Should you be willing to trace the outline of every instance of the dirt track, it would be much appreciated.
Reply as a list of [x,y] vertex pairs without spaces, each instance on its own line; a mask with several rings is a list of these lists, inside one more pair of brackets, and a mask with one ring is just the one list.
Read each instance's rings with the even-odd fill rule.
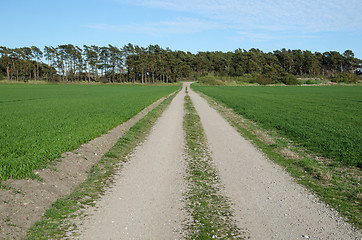
[[249,142],[242,138],[238,132],[224,119],[202,98],[197,94],[191,91],[190,96],[199,115],[212,152],[212,157],[219,171],[220,178],[224,184],[228,195],[233,200],[236,219],[239,223],[241,228],[247,228],[252,239],[362,239],[362,234],[356,232],[336,214],[303,187],[295,183],[291,177],[280,167],[270,161]]
[[[227,194],[232,200],[236,219],[240,228],[248,230],[250,239],[362,239],[361,233],[354,231],[351,226],[343,221],[339,216],[302,187],[295,183],[286,172],[266,158],[247,141],[240,136],[229,124],[196,93],[190,90],[190,96],[201,119],[209,144],[212,156]],[[184,95],[184,89],[174,99],[153,128],[152,132],[145,142],[138,147],[128,163],[117,177],[115,185],[106,193],[104,198],[97,204],[98,210],[90,210],[91,217],[87,218],[81,227],[81,239],[181,239],[182,222],[187,216],[182,210],[183,205],[180,200],[185,188],[185,184],[183,179],[185,168],[183,157],[183,133],[182,126]]]
[[9,189],[0,189],[0,239],[20,239],[26,236],[27,231],[35,222],[39,220],[44,213],[56,199],[69,195],[77,185],[86,180],[88,173],[92,166],[100,160],[103,154],[107,153],[109,150],[130,128],[165,99],[162,98],[152,104],[127,121],[111,130],[106,134],[94,139],[87,143],[82,145],[76,150],[62,154],[58,161],[55,161],[51,169],[47,168],[40,170],[34,172],[45,181],[42,182],[35,179],[17,180],[11,179],[1,183],[9,187]]
[[[338,215],[305,189],[294,182],[286,172],[266,158],[247,141],[242,138],[228,123],[197,94],[190,90],[190,96],[201,119],[215,165],[218,169],[220,178],[225,187],[225,194],[232,200],[235,218],[240,228],[246,229],[251,239],[362,239],[362,234],[343,221]],[[183,154],[184,146],[184,132],[182,128],[185,90],[182,90],[174,99],[157,122],[145,142],[135,149],[134,153],[115,179],[115,183],[97,204],[97,209],[88,209],[89,216],[81,223],[77,221],[80,237],[71,234],[70,238],[91,239],[183,239],[182,227],[187,215],[182,200],[186,187],[184,179],[186,165]],[[0,239],[19,239],[25,236],[26,230],[34,223],[56,198],[70,193],[74,187],[86,178],[87,172],[116,141],[128,129],[160,101],[158,101],[131,120],[113,130],[108,134],[94,140],[71,153],[65,153],[63,159],[55,165],[56,171],[45,169],[37,173],[46,181],[42,183],[35,180],[10,180],[5,183],[22,194],[0,188]],[[4,221],[11,219],[10,225]]]
[[146,141],[137,148],[127,164],[122,168],[120,175],[115,178],[115,183],[102,200],[98,202],[96,211],[92,210],[88,213],[92,215],[80,227],[81,233],[80,239],[178,239],[182,237],[181,233],[182,223],[186,215],[180,210],[183,206],[181,200],[185,189],[184,180],[185,165],[183,159],[184,137],[182,123],[184,113],[183,109],[185,93],[183,89],[175,98],[156,123]]

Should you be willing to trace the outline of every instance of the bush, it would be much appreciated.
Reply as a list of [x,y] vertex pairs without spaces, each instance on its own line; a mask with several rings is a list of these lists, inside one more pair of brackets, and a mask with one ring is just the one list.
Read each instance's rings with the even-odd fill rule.
[[[218,76],[216,77],[212,75],[210,75],[205,79],[201,79],[201,81],[205,81],[204,80],[217,83],[215,84],[218,85],[233,85],[238,84],[255,83],[257,78],[258,74],[244,74],[240,76]],[[221,80],[221,84],[220,82]]]
[[290,74],[286,74],[288,75],[282,77],[281,79],[281,83],[282,82],[287,85],[298,85],[299,83],[295,75]]
[[256,82],[261,85],[264,85],[273,84],[274,82],[272,78],[268,76],[264,75],[261,75],[257,77]]
[[4,78],[3,74],[1,72],[0,74],[0,80],[3,80]]
[[222,81],[216,78],[215,76],[208,75],[206,76],[202,76],[198,78],[198,82],[203,85],[224,85],[226,84]]
[[109,83],[109,79],[108,81],[107,77],[100,77],[99,81],[102,83],[107,84],[105,83]]
[[255,83],[256,79],[255,81],[256,78],[251,74],[244,74],[244,75],[237,77],[235,77],[235,81],[239,83]]
[[343,83],[356,83],[360,80],[359,79],[358,75],[357,75],[353,73],[347,72],[349,73],[342,73],[340,74],[336,77],[331,80],[332,82]]

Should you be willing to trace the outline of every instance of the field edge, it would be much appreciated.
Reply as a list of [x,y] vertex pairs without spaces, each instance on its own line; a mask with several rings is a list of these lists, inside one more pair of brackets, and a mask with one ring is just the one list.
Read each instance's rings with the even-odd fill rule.
[[222,103],[197,90],[193,89],[209,103],[211,107],[218,111],[242,136],[248,140],[271,160],[279,165],[291,175],[296,182],[304,186],[309,190],[318,196],[319,199],[334,209],[338,211],[343,218],[357,229],[362,230],[362,207],[360,203],[362,202],[362,192],[359,186],[362,182],[359,178],[361,171],[355,167],[348,167],[344,166],[336,168],[327,164],[328,160],[302,148],[288,139],[281,137],[275,132],[269,131],[262,128],[254,122],[239,115]]
[[178,91],[176,91],[138,122],[124,135],[119,140],[101,159],[97,164],[93,165],[86,180],[78,186],[75,189],[69,196],[59,198],[45,213],[40,221],[36,222],[29,230],[26,239],[30,240],[35,239],[62,239],[68,234],[73,234],[77,228],[75,224],[70,220],[73,218],[80,218],[84,217],[82,209],[95,205],[96,200],[100,198],[108,186],[112,183],[114,174],[122,169],[122,164],[128,161],[127,156],[132,153],[133,149],[143,141],[148,135],[153,125],[176,95]]

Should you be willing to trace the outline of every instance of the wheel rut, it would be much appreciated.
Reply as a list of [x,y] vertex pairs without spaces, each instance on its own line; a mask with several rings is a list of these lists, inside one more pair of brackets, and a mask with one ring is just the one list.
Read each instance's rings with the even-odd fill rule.
[[153,127],[149,135],[144,142],[135,149],[129,160],[122,168],[118,176],[115,176],[113,185],[97,203],[97,208],[87,212],[88,216],[80,227],[78,239],[178,239],[182,237],[181,232],[182,222],[184,218],[182,210],[183,205],[181,201],[185,187],[183,179],[185,170],[183,158],[184,136],[182,122],[184,113],[183,109],[185,92],[183,89],[172,101]]
[[243,138],[217,111],[210,107],[206,100],[192,90],[190,96],[199,115],[212,153],[212,158],[219,172],[221,180],[225,187],[226,194],[232,199],[235,218],[239,223],[240,227],[248,229],[251,239],[361,239],[361,233],[355,230],[334,211],[329,208],[303,187],[299,185],[279,166],[271,162],[248,141]]
[[[205,134],[212,161],[223,189],[221,193],[231,201],[231,210],[236,227],[243,230],[245,238],[260,239],[361,239],[362,235],[339,217],[337,213],[329,208],[303,187],[295,183],[291,177],[280,167],[270,161],[249,142],[247,141],[201,97],[189,88],[191,83],[185,83],[183,88],[173,100],[156,123],[147,139],[136,149],[120,172],[114,179],[115,183],[97,203],[95,208],[88,210],[88,216],[79,227],[79,236],[70,238],[83,239],[182,239],[190,237],[184,231],[193,220],[185,200],[188,191],[186,176],[188,169],[185,151],[185,134],[183,129],[185,86],[189,89],[189,95],[200,118]],[[210,233],[209,238],[216,235]],[[214,224],[211,220],[207,224]]]

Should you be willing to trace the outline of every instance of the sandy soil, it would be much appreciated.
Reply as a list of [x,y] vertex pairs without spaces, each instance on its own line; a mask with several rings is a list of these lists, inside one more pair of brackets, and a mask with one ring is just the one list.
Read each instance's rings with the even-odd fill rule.
[[239,227],[248,229],[251,239],[362,239],[362,234],[352,229],[352,227],[341,219],[336,212],[330,209],[304,188],[294,182],[292,178],[280,167],[270,161],[249,142],[242,138],[238,132],[197,94],[191,90],[190,96],[201,119],[208,141],[212,156],[228,196],[232,199],[236,219],[239,223]]
[[185,164],[183,159],[184,137],[182,122],[184,113],[183,109],[185,92],[183,89],[173,100],[153,127],[149,136],[134,152],[129,158],[128,163],[123,166],[118,176],[114,179],[115,183],[106,193],[104,197],[96,204],[96,208],[87,209],[87,216],[82,225],[78,226],[79,231],[74,233],[70,238],[89,239],[182,239],[182,222],[185,218],[185,213],[181,210],[183,206],[181,199],[186,188],[184,182]]
[[103,155],[117,142],[119,138],[156,106],[165,99],[160,99],[148,107],[126,122],[109,131],[108,133],[97,138],[81,146],[76,150],[62,154],[61,158],[49,169],[34,171],[37,174],[45,181],[43,182],[29,179],[25,180],[9,180],[3,183],[12,189],[8,190],[0,189],[0,239],[19,239],[25,236],[27,231],[35,222],[39,220],[45,211],[54,201],[63,196],[69,195],[73,189],[87,178],[88,172],[93,165],[100,160]]

